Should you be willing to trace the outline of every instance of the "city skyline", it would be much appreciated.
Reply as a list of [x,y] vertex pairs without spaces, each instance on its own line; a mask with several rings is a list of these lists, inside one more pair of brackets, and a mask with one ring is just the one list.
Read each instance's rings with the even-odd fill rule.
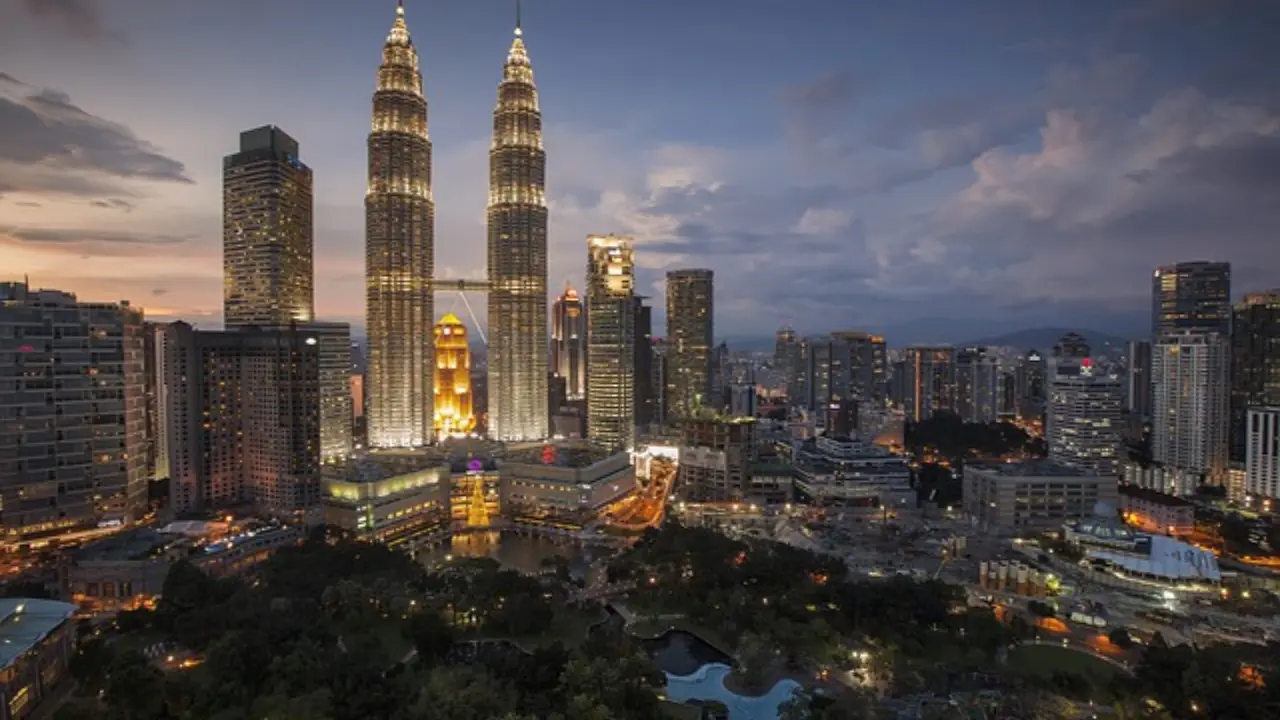
[[[779,19],[755,2],[689,8],[671,1],[624,9],[569,2],[530,4],[524,22],[537,47],[548,150],[549,290],[581,281],[580,238],[602,230],[636,237],[637,291],[659,297],[666,269],[703,266],[717,270],[717,329],[725,335],[765,335],[783,323],[813,333],[818,314],[843,327],[917,327],[919,337],[889,337],[893,343],[927,339],[957,307],[996,331],[1055,324],[1132,334],[1143,326],[1150,273],[1155,265],[1197,259],[1233,262],[1235,295],[1268,288],[1280,264],[1266,236],[1280,218],[1264,201],[1276,184],[1271,158],[1280,150],[1280,117],[1260,71],[1271,57],[1256,33],[1275,10],[1249,1],[1211,8],[1161,1],[1113,10],[1088,2],[1069,11],[984,1],[918,18],[869,4],[810,1],[813,11]],[[217,326],[221,302],[219,163],[239,131],[269,122],[288,129],[305,149],[316,178],[317,317],[350,322],[364,335],[361,205],[369,87],[393,1],[346,9],[335,2],[276,2],[248,29],[231,22],[247,4],[236,0],[213,7],[146,8],[138,2],[11,4],[0,11],[0,39],[9,49],[0,68],[0,123],[16,141],[0,145],[0,252],[36,285],[68,289],[91,301],[129,299],[153,317]],[[423,54],[439,176],[451,179],[437,194],[437,277],[482,278],[486,162],[497,57],[509,45],[515,3],[408,2]],[[626,59],[602,51],[621,44],[641,48]],[[213,50],[235,32],[236,56]],[[130,77],[130,93],[118,93],[111,73]],[[831,63],[835,42],[859,48]],[[40,50],[55,38],[63,49],[58,58]],[[737,65],[731,78],[722,65],[729,52]],[[201,38],[172,30],[200,26]]]

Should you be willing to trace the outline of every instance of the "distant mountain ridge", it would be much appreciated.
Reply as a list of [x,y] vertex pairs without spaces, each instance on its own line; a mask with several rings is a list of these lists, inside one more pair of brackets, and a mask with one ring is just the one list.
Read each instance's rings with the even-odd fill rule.
[[1073,332],[1081,336],[1087,341],[1095,353],[1107,347],[1116,348],[1126,348],[1129,340],[1105,333],[1079,328],[1047,327],[1022,330],[960,343],[967,346],[1010,347],[1026,350],[1036,349],[1045,352],[1049,352],[1063,335]]

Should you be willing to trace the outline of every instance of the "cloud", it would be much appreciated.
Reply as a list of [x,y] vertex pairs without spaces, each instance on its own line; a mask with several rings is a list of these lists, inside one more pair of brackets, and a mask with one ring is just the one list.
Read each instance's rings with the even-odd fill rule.
[[[936,264],[973,274],[967,288],[976,292],[985,286],[1014,297],[1063,301],[1081,297],[1081,288],[1091,288],[1095,298],[1125,306],[1144,294],[1143,279],[1155,264],[1197,258],[1228,260],[1241,269],[1278,267],[1273,243],[1280,213],[1273,200],[1280,185],[1280,115],[1267,107],[1211,97],[1191,87],[1171,91],[1136,116],[1059,108],[1046,114],[1038,149],[1026,153],[996,147],[972,162],[976,179],[933,217],[932,239],[944,250]],[[1247,271],[1236,279],[1249,282]]]
[[136,206],[131,202],[118,198],[108,198],[110,199],[95,200],[91,201],[90,205],[97,208],[116,210],[121,210],[127,213],[132,211]]
[[0,192],[56,193],[78,195],[110,193],[125,196],[136,194],[120,181],[192,183],[184,165],[137,136],[126,126],[93,115],[78,107],[65,93],[13,82],[0,86],[0,146]]
[[156,297],[160,297],[169,293],[168,289],[164,288],[153,288],[151,291],[152,296]]
[[87,256],[152,256],[158,249],[183,245],[192,241],[195,236],[72,228],[10,228],[0,230],[0,245],[5,245]]
[[97,3],[92,0],[23,0],[23,5],[27,12],[33,16],[59,24],[78,39],[96,41],[109,38],[119,40],[121,36],[109,32],[104,28]]

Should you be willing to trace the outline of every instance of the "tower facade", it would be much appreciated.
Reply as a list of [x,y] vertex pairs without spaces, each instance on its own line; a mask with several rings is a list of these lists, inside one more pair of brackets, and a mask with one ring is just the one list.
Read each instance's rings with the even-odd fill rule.
[[1158,463],[1199,476],[1208,484],[1223,484],[1227,470],[1228,452],[1230,349],[1228,340],[1216,331],[1192,330],[1165,332],[1154,348],[1152,367],[1153,386],[1152,457]]
[[240,151],[223,159],[223,198],[224,324],[231,328],[250,325],[280,326],[295,322],[311,322],[314,317],[313,257],[313,181],[311,169],[300,161],[298,143],[280,128],[266,125],[240,134]]
[[490,189],[487,215],[489,300],[488,390],[489,432],[494,439],[506,441],[536,440],[546,437],[548,420],[547,397],[547,210],[545,198],[545,154],[542,144],[542,122],[532,68],[522,37],[522,31],[518,25],[504,68],[493,118],[493,135],[490,153]]
[[448,313],[436,324],[434,330],[435,369],[434,378],[434,427],[438,436],[445,437],[470,433],[475,427],[470,377],[470,353],[466,328],[456,315]]
[[553,306],[552,351],[553,372],[565,381],[566,399],[571,400],[581,400],[585,398],[586,322],[582,299],[573,288],[567,286]]
[[428,134],[427,108],[417,54],[405,22],[401,6],[384,47],[373,104],[373,125],[368,140],[368,188],[366,198],[366,320],[369,348],[367,423],[369,446],[377,448],[419,446],[430,439],[433,398],[429,386],[432,363],[431,327],[434,307],[431,280],[434,270],[434,207],[431,188],[431,144]]
[[1160,336],[1171,331],[1194,330],[1216,332],[1225,338],[1229,336],[1231,319],[1231,269],[1229,263],[1196,261],[1180,263],[1158,267],[1153,274],[1152,290],[1152,325],[1154,342],[1160,342]]
[[588,237],[587,294],[588,375],[587,380],[587,437],[593,442],[608,448],[630,448],[634,442],[635,422],[635,367],[634,255],[631,239],[609,235]]
[[668,363],[671,413],[678,418],[692,417],[694,408],[700,400],[707,401],[711,394],[713,331],[713,271],[705,268],[668,271],[666,288],[667,304],[667,340],[669,344]]

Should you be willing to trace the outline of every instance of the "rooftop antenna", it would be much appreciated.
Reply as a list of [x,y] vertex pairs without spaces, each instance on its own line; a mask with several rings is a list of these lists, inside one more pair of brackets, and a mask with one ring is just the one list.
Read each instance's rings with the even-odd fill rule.
[[515,35],[518,37],[522,35],[521,10],[521,0],[516,0],[516,20]]
[[404,15],[404,0],[397,0],[397,15],[402,16]]

